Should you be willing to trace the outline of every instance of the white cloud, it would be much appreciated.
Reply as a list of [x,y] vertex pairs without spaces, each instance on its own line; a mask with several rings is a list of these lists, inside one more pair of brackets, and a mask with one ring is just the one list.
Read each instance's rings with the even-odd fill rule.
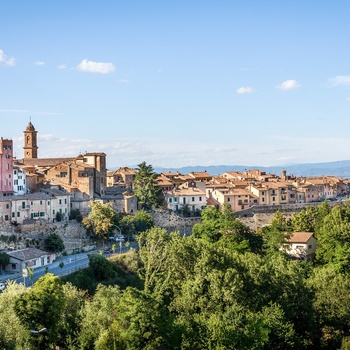
[[350,96],[348,96],[347,98],[346,96],[346,101],[349,101],[350,103]]
[[13,58],[8,57],[3,51],[4,50],[0,50],[0,64],[10,67],[15,65],[15,59]]
[[77,65],[78,70],[86,72],[95,73],[99,73],[104,74],[113,73],[115,70],[115,66],[111,63],[88,61],[87,59],[83,59],[85,60],[82,60],[78,66]]
[[293,90],[299,88],[301,85],[295,80],[287,80],[283,82],[280,85],[276,86],[278,89],[283,90]]
[[42,61],[38,61],[33,63],[36,65],[41,66],[45,64],[46,63]]
[[241,87],[236,90],[237,93],[240,94],[250,94],[254,92],[255,91],[251,86],[247,86],[245,87]]
[[58,69],[66,69],[66,66],[62,64],[61,63],[58,67]]
[[119,78],[118,83],[126,84],[131,82],[127,79],[120,79]]
[[350,85],[350,76],[337,76],[335,77],[330,79],[331,86],[346,86]]

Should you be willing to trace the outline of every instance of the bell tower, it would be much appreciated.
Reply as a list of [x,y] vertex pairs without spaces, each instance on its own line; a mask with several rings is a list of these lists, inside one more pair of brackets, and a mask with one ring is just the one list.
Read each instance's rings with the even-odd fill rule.
[[27,159],[38,158],[37,136],[37,132],[34,127],[30,121],[27,126],[26,130],[24,132],[24,148],[23,146],[24,152],[24,158]]

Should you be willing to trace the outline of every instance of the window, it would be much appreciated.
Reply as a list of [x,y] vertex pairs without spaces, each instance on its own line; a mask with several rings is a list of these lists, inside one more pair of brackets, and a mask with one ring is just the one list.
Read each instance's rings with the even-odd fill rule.
[[64,204],[67,204],[67,199],[64,199]]
[[174,202],[177,202],[177,197],[175,197],[174,200]]
[[17,264],[11,264],[11,268],[14,270],[18,269],[17,268]]
[[60,198],[59,200],[59,204],[62,204],[62,200]]
[[169,203],[172,203],[172,198],[169,198]]
[[8,221],[9,220],[9,216],[7,215],[5,215],[5,221]]
[[262,202],[264,202],[264,198],[262,198]]
[[275,201],[275,197],[272,197],[272,201]]
[[9,204],[6,204],[6,209],[9,209]]
[[18,185],[18,180],[14,180],[14,185]]
[[47,204],[50,205],[50,201],[48,201]]
[[309,245],[308,248],[311,249],[312,247],[312,245]]
[[196,201],[195,200],[195,197],[192,197],[192,202]]
[[228,196],[227,201],[230,202],[230,197],[229,198]]
[[40,200],[40,205],[42,205],[42,200]]
[[[26,202],[22,202],[22,209],[25,209],[25,206]],[[31,203],[32,203],[32,202],[31,201]]]
[[44,217],[45,216],[45,212],[40,212],[40,217]]
[[61,172],[60,174],[60,178],[61,177],[63,178],[67,176],[67,172]]
[[17,212],[17,217],[20,217],[20,212]]
[[202,197],[199,197],[199,201],[202,201]]
[[15,218],[15,212],[12,212],[12,218]]
[[52,213],[53,211],[53,216],[55,214],[55,210],[53,208]]

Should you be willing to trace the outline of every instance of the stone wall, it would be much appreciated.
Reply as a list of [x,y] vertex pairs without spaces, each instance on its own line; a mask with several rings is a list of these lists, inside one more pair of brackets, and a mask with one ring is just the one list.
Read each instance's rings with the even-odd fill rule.
[[[295,212],[299,212],[307,207],[318,207],[323,202],[316,202],[312,203],[300,203],[294,204],[272,205],[259,205],[253,206],[249,208],[234,212],[239,217],[245,217],[254,216],[254,214],[265,214],[274,213],[277,211],[290,213]],[[333,201],[335,202],[327,202],[332,207],[338,205],[340,205],[344,202],[339,202]]]
[[179,231],[183,236],[183,234],[189,236],[192,232],[192,228],[194,224],[202,222],[200,217],[194,217],[184,218],[178,215],[171,210],[161,209],[157,209],[149,213],[153,216],[155,226],[159,227],[164,228],[169,232]]
[[82,225],[73,220],[68,222],[66,221],[51,223],[46,222],[37,220],[30,223],[14,226],[0,221],[0,250],[15,249],[20,249],[32,246],[39,248],[43,248],[43,243],[46,237],[51,233],[57,233],[63,240],[67,251],[71,251],[73,246],[76,248],[84,246],[86,231]]

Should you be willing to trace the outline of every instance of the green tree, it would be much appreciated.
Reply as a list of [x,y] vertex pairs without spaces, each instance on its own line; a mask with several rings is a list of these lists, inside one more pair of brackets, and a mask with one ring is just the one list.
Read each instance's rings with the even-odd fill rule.
[[229,225],[225,225],[225,220],[223,220],[223,216],[221,211],[216,208],[211,206],[207,206],[201,213],[202,222],[194,225],[192,231],[193,236],[197,238],[201,238],[206,240],[210,242],[214,242],[218,241],[221,236],[222,236],[223,232],[229,229]]
[[113,230],[113,226],[118,223],[119,218],[117,212],[113,208],[111,203],[102,204],[101,202],[95,201],[91,201],[90,204],[91,211],[88,216],[83,219],[83,225],[88,229],[93,231],[100,240],[105,240],[108,236]]
[[273,219],[271,221],[270,226],[281,232],[290,231],[290,228],[286,219],[284,215],[278,210],[277,210],[274,215]]
[[328,200],[324,200],[321,205],[320,204],[317,208],[315,220],[314,225],[314,229],[317,233],[323,224],[325,217],[331,212],[331,208],[332,209],[327,201]]
[[180,334],[173,323],[173,318],[162,304],[147,293],[133,288],[127,288],[123,293],[117,306],[115,313],[116,317],[111,326],[101,336],[95,344],[97,350],[106,350],[119,348],[128,350],[139,349],[159,350],[168,349],[180,349]]
[[133,183],[133,187],[134,193],[138,200],[138,204],[140,208],[149,209],[153,207],[158,207],[163,201],[161,188],[157,184],[156,180],[158,175],[154,171],[152,165],[147,165],[146,162],[141,162],[143,163],[138,164],[138,171],[136,175]]
[[65,246],[62,238],[56,233],[50,233],[46,239],[45,238],[44,244],[45,250],[50,251],[48,252],[60,253],[64,251],[65,250]]
[[290,237],[290,233],[284,232],[285,231],[281,231],[275,226],[270,225],[272,226],[266,226],[261,229],[261,231],[263,242],[263,251],[266,255],[270,256],[276,254],[280,254],[284,255],[285,254],[281,249],[285,243],[287,238]]
[[[58,277],[48,273],[38,279],[34,286],[25,293],[21,295],[15,304],[15,311],[24,326],[28,331],[33,330],[38,330],[46,328],[46,332],[42,334],[41,347],[47,349],[54,349],[57,340],[59,336],[59,332],[61,328],[62,316],[62,312],[64,308],[64,295],[60,279]],[[31,340],[33,348],[37,346],[38,339],[32,337]]]
[[83,350],[94,350],[96,344],[99,340],[108,330],[110,326],[111,326],[117,315],[116,311],[120,301],[121,293],[118,286],[108,286],[99,285],[93,299],[91,301],[87,301],[82,311],[81,331],[78,336],[79,348]]
[[62,312],[62,325],[60,330],[57,344],[67,349],[74,349],[78,348],[78,338],[77,336],[80,330],[80,326],[82,319],[82,315],[81,311],[85,304],[86,297],[85,292],[80,290],[75,287],[70,283],[66,283],[62,285],[64,297],[64,308]]
[[344,205],[344,206],[335,206],[328,215],[324,218],[322,226],[319,229],[317,233],[318,246],[316,256],[317,260],[324,264],[330,264],[339,272],[350,272],[350,211],[348,206]]
[[135,222],[135,217],[132,215],[127,215],[123,216],[119,223],[119,226],[124,235],[130,239],[136,235]]
[[293,215],[292,220],[292,226],[294,231],[297,232],[314,232],[315,230],[315,224],[317,216],[317,209],[313,207],[307,207],[300,211],[300,212]]
[[0,322],[0,349],[14,350],[17,349],[25,349],[30,336],[30,334],[16,314],[14,308],[17,301],[26,291],[26,289],[23,284],[18,284],[12,281],[8,281],[6,289],[0,294],[0,315],[1,313]]
[[143,232],[138,236],[139,252],[143,266],[140,273],[144,282],[144,288],[146,292],[153,292],[155,288],[160,288],[161,284],[159,281],[163,279],[162,275],[166,274],[166,261],[169,247],[168,242],[171,238],[165,229],[155,227]]
[[136,232],[138,233],[143,232],[153,227],[154,225],[154,220],[152,216],[147,212],[144,210],[141,210],[137,211],[134,217],[135,218],[134,223]]
[[10,259],[9,255],[5,252],[0,252],[0,272],[1,274],[3,270],[5,270],[6,265],[8,265],[10,261]]
[[313,306],[316,313],[318,324],[318,328],[321,334],[318,348],[323,349],[339,349],[343,338],[350,336],[350,278],[348,274],[339,273],[330,266],[319,267],[314,270],[312,275],[308,282],[310,286],[314,291],[315,295]]
[[115,273],[113,269],[113,264],[102,255],[100,254],[90,254],[88,255],[89,261],[89,267],[93,273],[96,279],[100,281],[107,280],[111,278],[115,275]]

